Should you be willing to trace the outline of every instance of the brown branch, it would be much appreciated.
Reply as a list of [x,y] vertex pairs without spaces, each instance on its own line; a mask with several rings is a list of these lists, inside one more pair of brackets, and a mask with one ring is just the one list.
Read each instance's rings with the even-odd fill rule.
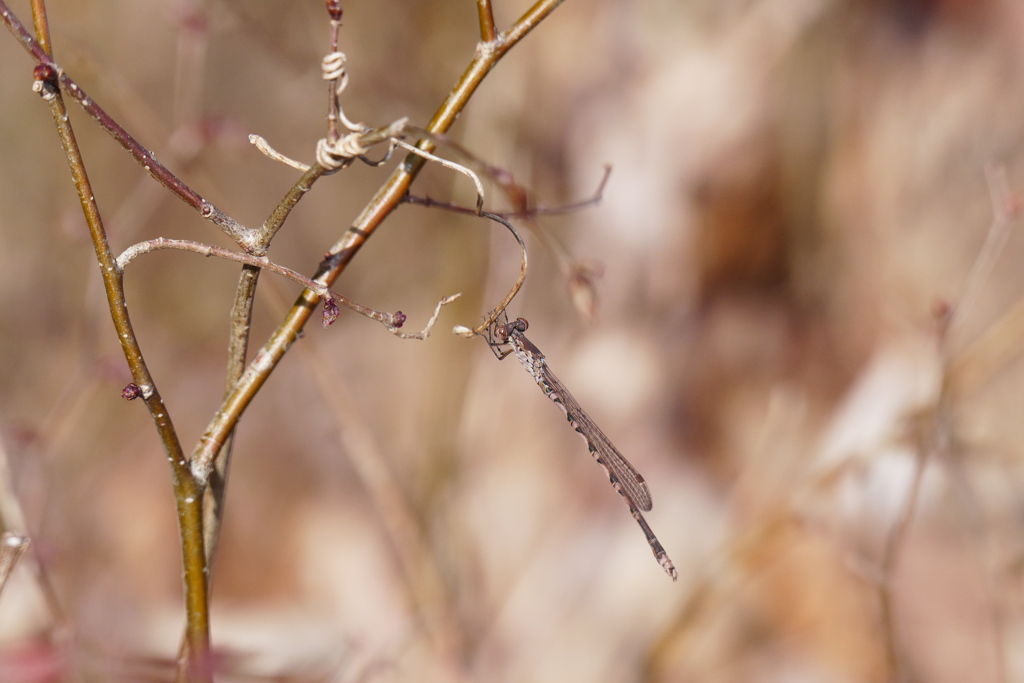
[[[257,354],[230,394],[225,399],[193,451],[193,462],[211,461],[233,430],[239,418],[263,384],[297,338],[317,306],[319,298],[315,291],[308,289],[302,293],[285,318]],[[374,231],[399,204],[425,163],[422,158],[409,154],[364,208],[351,227],[332,247],[312,279],[327,286],[332,284]],[[563,0],[539,0],[510,28],[490,43],[480,45],[467,68],[426,128],[431,134],[443,134],[454,123],[476,89],[496,63],[560,4]],[[434,143],[422,140],[417,147],[427,151],[434,150]]]
[[159,162],[151,151],[142,146],[74,82],[30,34],[2,0],[0,0],[0,19],[36,61],[38,66],[55,75],[63,91],[76,102],[134,158],[151,176],[197,211],[203,217],[216,225],[242,248],[252,252],[255,248],[254,231],[247,228],[206,200]]
[[497,37],[496,28],[493,13],[491,0],[477,0],[477,4],[480,28],[481,40],[486,43],[493,42]]
[[[600,203],[611,172],[611,166],[606,165],[601,179],[595,191],[589,198],[569,204],[550,207],[540,206],[508,211],[492,211],[491,214],[505,219],[527,219],[543,216],[563,215],[577,212]],[[422,206],[428,208],[437,208],[465,215],[480,215],[476,208],[434,199],[428,196],[419,197],[408,193],[403,200],[405,203]]]
[[[206,683],[211,680],[209,670],[209,619],[207,593],[206,566],[202,532],[201,491],[192,475],[173,424],[146,364],[129,318],[124,297],[123,278],[112,253],[79,148],[57,82],[57,73],[42,64],[36,68],[36,89],[48,103],[69,164],[97,258],[112,319],[134,382],[139,386],[170,462],[182,544],[186,600],[186,616],[189,653],[185,674],[190,682]],[[0,0],[0,14],[7,25],[17,21]]]
[[481,216],[495,221],[505,226],[516,239],[521,251],[521,269],[518,278],[503,300],[495,307],[480,325],[475,328],[470,328],[460,325],[452,329],[454,334],[468,338],[473,336],[484,335],[505,310],[508,305],[516,295],[524,282],[528,271],[528,258],[526,246],[522,237],[512,224],[500,216],[486,212],[482,212]]
[[[324,306],[339,303],[358,313],[381,323],[397,336],[407,339],[426,339],[433,321],[424,332],[412,334],[398,332],[407,318],[400,310],[394,313],[384,312],[362,305],[293,270],[275,263],[266,257],[239,252],[194,241],[162,238],[157,238],[132,245],[116,258],[116,267],[123,272],[130,262],[142,255],[156,251],[170,249],[186,251],[208,257],[212,256],[241,263],[248,266],[274,272],[304,286],[326,302]],[[458,294],[442,299],[442,306],[458,297]],[[431,321],[436,320],[436,312]],[[324,325],[330,325],[331,320]]]

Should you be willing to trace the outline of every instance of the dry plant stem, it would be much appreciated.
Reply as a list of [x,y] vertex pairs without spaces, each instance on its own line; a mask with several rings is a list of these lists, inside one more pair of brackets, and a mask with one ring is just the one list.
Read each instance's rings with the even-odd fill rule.
[[187,240],[156,238],[130,246],[116,258],[116,265],[122,272],[132,260],[144,254],[159,250],[172,249],[186,251],[206,256],[214,256],[246,265],[274,272],[303,285],[321,298],[327,297],[367,317],[382,323],[398,336],[411,336],[395,332],[399,326],[395,314],[380,311],[364,306],[333,291],[329,288],[286,267],[278,265],[264,256],[256,256]]
[[962,324],[964,319],[973,311],[974,305],[1010,235],[1014,220],[1021,214],[1021,208],[1016,201],[1010,189],[1005,167],[990,165],[984,169],[993,211],[993,221],[986,235],[985,241],[969,272],[959,301],[954,311],[953,324]]
[[464,337],[481,336],[487,334],[491,326],[502,314],[508,305],[516,295],[524,282],[528,271],[528,257],[525,242],[520,234],[510,222],[499,216],[484,211],[480,215],[500,223],[510,231],[516,239],[521,251],[521,268],[519,276],[503,300],[490,313],[480,325],[473,329],[462,326],[453,327],[453,333]]
[[[463,637],[439,567],[424,539],[420,523],[373,435],[359,415],[359,405],[346,389],[343,379],[337,376],[334,366],[322,351],[321,341],[299,346],[298,354],[307,367],[308,374],[317,387],[322,402],[333,413],[342,449],[351,461],[362,484],[370,495],[399,562],[413,608],[421,613],[427,630],[438,651],[447,662],[454,663],[460,650]],[[448,672],[450,681],[457,673],[454,667]]]
[[[596,295],[591,282],[595,272],[593,268],[577,261],[561,241],[548,230],[543,230],[534,220],[537,216],[546,213],[562,213],[567,209],[545,210],[536,210],[529,192],[515,182],[511,174],[503,169],[490,165],[443,134],[432,134],[408,125],[404,131],[408,134],[420,134],[435,143],[442,145],[460,155],[468,167],[476,169],[479,174],[487,176],[500,187],[512,204],[514,211],[497,214],[507,218],[513,216],[527,219],[527,224],[548,251],[554,255],[560,269],[568,284],[574,304],[588,320],[593,314],[593,301]],[[605,172],[598,189],[597,198],[568,208],[570,210],[599,200],[611,171],[610,166],[605,165]],[[482,209],[482,202],[478,199],[476,210],[471,212],[479,214]]]
[[916,512],[922,480],[929,458],[924,446],[922,444],[918,449],[913,481],[898,519],[888,535],[881,560],[881,574],[878,587],[883,634],[887,657],[894,680],[900,683],[913,680],[912,669],[902,650],[896,622],[895,599],[893,592],[894,575],[899,552]]
[[487,43],[495,40],[496,36],[496,30],[492,8],[491,0],[477,0],[477,5],[479,18],[481,41]]
[[32,0],[31,5],[35,35],[40,46],[44,53],[48,55],[52,55],[52,48],[50,44],[50,36],[47,12],[46,12],[44,0]]
[[7,532],[0,537],[0,594],[5,588],[10,575],[19,559],[29,547],[29,539],[23,535]]
[[[0,437],[0,531],[21,536],[26,534],[27,527],[23,510],[16,493],[2,437]],[[67,629],[68,619],[50,577],[35,551],[30,553],[27,561],[48,609],[51,620],[61,632]]]
[[245,250],[252,251],[255,244],[254,231],[242,225],[206,200],[156,160],[152,152],[143,147],[90,98],[57,64],[11,12],[4,1],[0,0],[0,19],[38,63],[54,70],[58,75],[59,82],[64,92],[73,99],[105,130],[134,157],[153,178],[199,212],[201,216],[213,223]]
[[[235,302],[232,306],[228,350],[228,359],[225,378],[225,395],[229,394],[245,370],[255,294],[261,269],[255,266],[243,265],[236,290]],[[212,568],[219,540],[219,532],[223,518],[227,481],[233,449],[233,435],[225,443],[217,457],[208,482],[207,493],[203,508],[204,514],[204,544],[208,567]]]
[[[50,83],[43,83],[42,92],[50,107],[72,174],[100,268],[111,316],[134,381],[140,388],[170,462],[181,537],[185,578],[187,636],[189,647],[189,660],[187,664],[187,680],[197,682],[211,681],[206,667],[209,661],[209,621],[206,576],[206,565],[202,533],[201,490],[192,475],[169,414],[150,374],[132,327],[124,298],[123,277],[111,251],[79,149],[59,90]],[[9,20],[9,13],[4,5],[5,21]]]
[[[611,166],[605,166],[602,178],[596,190],[589,198],[570,204],[551,207],[531,207],[523,210],[501,211],[493,211],[492,214],[509,220],[513,219],[532,218],[540,216],[549,216],[569,214],[600,203],[611,171]],[[478,209],[471,207],[467,207],[444,201],[436,200],[428,196],[422,197],[410,194],[405,197],[404,201],[411,204],[423,206],[427,208],[437,208],[468,215],[479,215]]]
[[313,184],[327,171],[319,164],[313,164],[301,177],[282,199],[264,223],[256,232],[255,237],[256,253],[264,253],[292,210],[301,198],[311,189]]
[[[231,313],[225,392],[226,397],[245,371],[253,306],[260,270],[257,265],[244,265],[241,272]],[[227,481],[230,465],[232,443],[230,437],[216,457],[208,482],[208,490],[204,506],[204,537],[208,566],[212,566],[219,538],[219,531],[223,517]],[[314,164],[285,195],[256,234],[256,253],[264,253],[296,204],[311,188],[314,182],[326,172],[320,164]]]
[[[340,109],[337,90],[337,80],[332,80],[327,84],[328,90],[328,112],[327,116],[328,132],[327,138],[329,142],[335,143],[339,140],[340,136],[338,125]],[[341,8],[337,7],[339,19],[332,18],[330,22],[331,31],[330,40],[330,52],[334,53],[338,51],[338,42],[341,24],[340,15]]]
[[[240,416],[296,339],[315,310],[320,298],[315,291],[308,289],[302,293],[285,318],[257,354],[233,390],[225,399],[192,453],[193,462],[211,462],[234,428]],[[360,214],[353,225],[331,249],[314,276],[314,280],[328,287],[332,284],[374,231],[401,202],[413,180],[426,162],[420,157],[410,154],[381,187]],[[479,45],[473,60],[428,125],[427,130],[432,134],[445,133],[455,121],[481,82],[502,57],[556,8],[564,0],[538,0],[511,28],[497,36],[494,41]],[[421,141],[418,147],[426,151],[434,150],[433,142]]]

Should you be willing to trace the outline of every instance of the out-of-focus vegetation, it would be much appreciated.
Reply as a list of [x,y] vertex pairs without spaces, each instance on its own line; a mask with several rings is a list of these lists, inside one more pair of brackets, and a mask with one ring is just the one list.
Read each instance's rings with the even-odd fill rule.
[[[399,341],[375,324],[346,311],[331,329],[310,326],[241,421],[213,585],[213,639],[228,671],[282,675],[278,680],[681,681],[1010,681],[1024,676],[1020,590],[1024,376],[1016,355],[1024,338],[1019,189],[1024,188],[1024,8],[1014,2],[946,0],[569,0],[495,68],[452,132],[458,142],[515,175],[547,207],[590,195],[607,163],[614,168],[601,205],[565,217],[540,219],[529,239],[532,270],[510,312],[524,316],[554,370],[649,482],[656,505],[648,518],[681,572],[678,584],[663,575],[627,512],[564,419],[513,360],[498,364],[483,344],[447,334],[453,324],[476,324],[515,279],[519,254],[508,234],[486,221],[406,205],[389,218],[335,286],[337,290],[376,309],[405,311],[417,330],[442,295],[462,291],[427,342]],[[32,62],[6,33],[0,40],[0,437],[37,557],[55,586],[73,633],[55,634],[24,567],[0,598],[0,678],[7,680],[136,680],[140,657],[174,658],[182,626],[181,563],[168,466],[144,407],[119,398],[129,376],[111,327],[83,220],[47,109],[30,90]],[[249,226],[260,224],[297,175],[250,148],[245,136],[258,132],[285,154],[311,161],[327,98],[319,67],[328,36],[322,2],[109,0],[48,2],[57,61],[112,115],[210,200]],[[127,270],[129,304],[143,348],[186,446],[195,441],[219,402],[236,265],[176,251],[144,256]],[[342,99],[350,118],[378,126],[405,115],[421,126],[445,97],[479,40],[474,2],[346,2],[341,42],[352,80]],[[115,249],[158,235],[230,244],[144,173],[77,109],[72,114]],[[273,260],[309,274],[389,171],[358,165],[318,183],[271,247]],[[365,476],[373,466],[387,468],[415,517],[422,562],[409,574]],[[565,272],[538,232],[596,270],[596,312],[589,323],[574,308]],[[294,284],[262,276],[253,345],[261,344],[298,292]],[[433,166],[414,185],[416,193],[470,204],[473,192],[463,177]],[[529,5],[495,0],[501,26]]]

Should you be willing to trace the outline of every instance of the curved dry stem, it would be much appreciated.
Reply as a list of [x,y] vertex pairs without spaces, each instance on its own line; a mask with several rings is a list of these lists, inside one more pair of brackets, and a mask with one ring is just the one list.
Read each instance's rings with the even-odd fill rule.
[[[612,169],[610,165],[605,165],[602,177],[593,194],[588,198],[569,204],[550,207],[534,206],[522,210],[500,211],[491,211],[492,214],[509,220],[514,219],[529,219],[541,216],[549,216],[570,214],[600,203],[603,199],[603,194]],[[403,199],[407,203],[422,206],[426,208],[436,208],[466,215],[480,215],[476,208],[464,206],[450,202],[434,199],[428,196],[420,196],[409,194]]]
[[[320,300],[315,291],[308,289],[303,292],[279,326],[260,350],[224,401],[193,451],[193,462],[212,457],[228,438],[247,406],[302,331]],[[351,228],[334,244],[312,278],[322,285],[330,286],[336,279],[374,231],[401,202],[413,180],[426,162],[421,158],[410,154],[381,187],[360,214]],[[560,4],[563,0],[539,0],[513,26],[490,42],[478,48],[470,64],[426,128],[432,134],[443,133],[453,124],[479,85],[497,62]],[[417,145],[421,150],[432,151],[435,145],[429,141],[422,141]]]
[[[398,332],[406,317],[399,311],[395,313],[384,312],[362,305],[291,269],[275,263],[266,257],[239,252],[194,241],[162,238],[158,238],[134,244],[123,251],[115,261],[116,266],[122,273],[130,262],[142,255],[156,251],[171,249],[194,253],[208,257],[212,256],[241,263],[245,265],[276,273],[302,285],[326,301],[341,304],[360,314],[384,324],[394,335],[407,339],[426,339],[441,307],[457,298],[459,293],[442,299],[424,331],[414,334]],[[325,326],[333,322],[332,318]]]
[[425,159],[439,164],[445,167],[463,174],[470,178],[474,184],[477,195],[475,214],[479,216],[482,212],[484,201],[484,188],[477,174],[464,166],[447,160],[408,144],[403,141],[398,139],[394,139],[393,144],[421,157]]
[[[466,165],[492,180],[501,189],[514,207],[510,212],[491,212],[506,218],[523,218],[545,248],[554,256],[567,284],[575,307],[587,319],[592,318],[597,296],[594,281],[600,274],[599,268],[575,258],[564,244],[550,231],[543,228],[533,220],[540,215],[552,215],[572,212],[601,201],[612,167],[605,165],[603,175],[594,194],[589,199],[563,207],[547,208],[536,208],[531,191],[517,183],[512,174],[505,169],[491,165],[442,133],[433,135],[408,125],[404,132],[411,134],[419,134],[439,145],[443,145],[460,156]],[[477,208],[471,208],[425,198],[407,197],[407,201],[433,207],[445,208],[456,212],[477,215],[482,211],[482,201],[478,192]]]
[[154,179],[192,207],[203,217],[216,225],[243,249],[249,250],[253,244],[254,231],[246,227],[202,197],[157,160],[151,151],[141,145],[74,82],[30,34],[2,0],[0,0],[0,19],[31,55],[39,65],[55,74],[64,92],[75,101],[137,161]]
[[[202,530],[201,490],[192,476],[174,426],[146,364],[129,318],[124,297],[123,278],[112,253],[79,148],[69,121],[63,99],[54,79],[43,78],[37,81],[37,89],[49,106],[68,161],[101,272],[110,313],[135,384],[139,386],[170,462],[181,537],[185,580],[187,630],[189,651],[184,673],[189,681],[210,682],[210,674],[206,665],[209,661],[209,620],[207,590],[206,563]],[[0,12],[6,22],[16,21],[0,0]]]
[[521,235],[509,221],[500,216],[483,211],[480,215],[502,224],[512,233],[520,247],[521,255],[521,269],[518,278],[503,300],[491,312],[480,325],[475,328],[470,328],[459,325],[452,329],[453,334],[469,338],[480,335],[484,335],[503,312],[516,295],[524,282],[528,271],[528,257],[525,243]]

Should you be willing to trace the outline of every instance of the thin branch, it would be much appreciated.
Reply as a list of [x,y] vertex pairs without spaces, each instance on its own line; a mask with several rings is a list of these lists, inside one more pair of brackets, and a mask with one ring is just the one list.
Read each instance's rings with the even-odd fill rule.
[[[423,131],[422,135],[436,144],[442,145],[458,154],[470,168],[475,168],[480,174],[488,177],[500,187],[513,206],[513,210],[499,214],[507,218],[513,216],[527,220],[527,224],[547,250],[553,254],[568,286],[573,303],[577,310],[589,320],[593,315],[597,295],[594,280],[600,275],[600,269],[576,259],[556,236],[536,223],[534,219],[541,214],[564,213],[563,209],[547,210],[535,208],[532,196],[528,189],[517,183],[511,173],[502,168],[491,165],[443,134],[430,134]],[[587,201],[568,207],[570,211],[599,201],[611,170],[607,164],[595,197]],[[405,132],[409,134],[417,133],[418,129],[407,125]],[[455,211],[477,214],[478,210],[464,210],[460,207]],[[442,204],[443,208],[458,206],[451,204]],[[427,206],[437,202],[428,199]]]
[[45,6],[44,0],[32,0],[31,5],[34,26],[36,37],[43,51],[48,55],[52,55],[52,50],[47,12]]
[[1007,241],[1015,220],[1020,217],[1023,208],[1019,198],[1015,197],[1009,186],[1005,167],[989,164],[985,169],[986,182],[988,186],[993,213],[993,218],[981,250],[973,262],[965,283],[960,300],[954,309],[952,325],[962,325],[965,318],[972,312],[974,305]]
[[910,665],[903,653],[896,623],[895,598],[892,591],[899,552],[907,535],[917,509],[923,477],[929,460],[929,449],[919,443],[917,450],[913,479],[898,518],[890,530],[885,543],[880,563],[880,575],[877,585],[880,604],[882,630],[887,659],[895,680],[899,682],[913,680],[910,670]]
[[[232,432],[238,420],[260,388],[300,334],[316,308],[320,298],[315,291],[307,289],[299,297],[284,319],[256,355],[230,394],[226,397],[193,451],[193,460],[212,458]],[[420,157],[410,154],[379,189],[344,235],[335,243],[319,266],[312,279],[328,287],[332,284],[374,231],[401,202],[412,182],[426,162]],[[443,134],[454,123],[476,89],[500,58],[561,4],[562,0],[539,0],[517,22],[486,50],[479,49],[463,74],[425,129],[432,134]],[[422,141],[417,145],[421,150],[433,151],[435,145],[429,141]]]
[[477,0],[481,39],[485,43],[493,42],[497,36],[491,1],[492,0]]
[[452,162],[408,144],[398,139],[394,139],[394,144],[402,148],[427,160],[433,161],[445,167],[463,174],[470,178],[473,182],[476,190],[477,196],[476,208],[472,212],[477,215],[481,214],[484,201],[484,188],[477,174],[462,165]]
[[254,241],[254,231],[247,228],[206,200],[159,162],[151,151],[142,146],[100,107],[74,82],[29,33],[4,2],[0,0],[0,18],[10,31],[33,57],[40,67],[55,75],[63,91],[74,100],[105,130],[157,181],[195,209],[203,217],[216,225],[243,249],[252,250]]
[[382,312],[360,304],[293,270],[275,263],[266,257],[239,252],[194,241],[161,238],[135,243],[123,251],[116,259],[116,267],[123,272],[129,263],[141,255],[156,251],[170,249],[186,251],[208,257],[213,256],[276,273],[302,285],[324,300],[339,303],[367,317],[382,323],[395,335],[404,338],[426,338],[415,334],[408,334],[397,332],[405,320],[405,315],[400,311],[394,313]]
[[[611,172],[611,166],[605,165],[604,173],[595,191],[589,198],[569,204],[550,207],[539,206],[526,208],[521,210],[501,211],[491,211],[493,215],[509,220],[514,219],[527,219],[542,216],[550,216],[571,214],[600,203],[603,199],[603,194]],[[466,215],[479,215],[479,211],[475,208],[435,199],[428,196],[421,197],[416,195],[408,194],[403,201],[428,208],[436,208]]]
[[[170,462],[182,544],[186,599],[186,614],[189,650],[186,674],[191,682],[207,683],[211,680],[207,665],[209,661],[209,622],[205,557],[202,530],[201,491],[192,477],[174,426],[146,364],[131,324],[124,298],[123,278],[112,253],[78,145],[59,89],[56,85],[57,74],[47,69],[36,67],[36,89],[48,103],[67,158],[98,261],[112,319],[135,384],[139,386]],[[5,5],[0,11],[8,25],[13,18]]]
[[509,221],[495,214],[484,212],[479,215],[502,224],[513,234],[520,248],[521,254],[521,269],[518,278],[503,300],[491,312],[480,325],[475,328],[470,328],[460,325],[453,328],[452,333],[468,338],[486,333],[516,295],[524,282],[528,271],[528,259],[526,245],[521,235]]
[[[334,144],[339,139],[338,122],[340,110],[339,96],[343,86],[340,82],[342,78],[339,74],[339,78],[328,83],[328,112],[327,116],[328,128],[328,140]],[[338,52],[339,36],[343,11],[340,0],[328,0],[327,9],[330,20],[331,33],[329,42],[331,55]]]
[[[251,324],[256,290],[261,268],[246,265],[242,267],[230,316],[230,326],[224,392],[227,396],[245,371],[251,330]],[[211,571],[219,542],[219,536],[224,510],[227,484],[233,447],[233,436],[226,441],[217,457],[206,488],[206,497],[204,501],[204,543],[208,566]]]

